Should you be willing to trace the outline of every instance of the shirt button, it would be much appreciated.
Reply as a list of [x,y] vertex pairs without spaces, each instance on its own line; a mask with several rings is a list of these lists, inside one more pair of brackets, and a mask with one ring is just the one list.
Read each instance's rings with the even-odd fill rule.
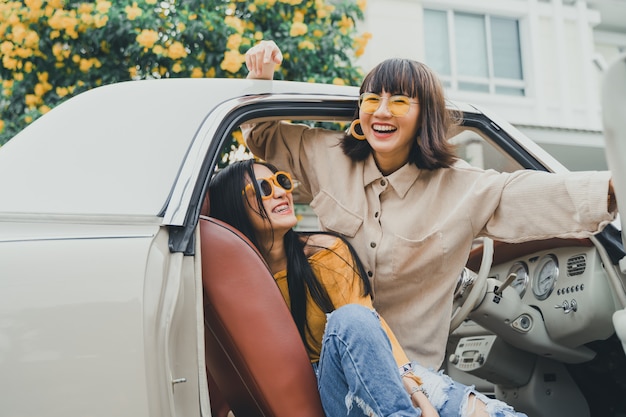
[[373,276],[373,272],[372,271],[368,271],[367,273],[368,277],[372,278],[371,277]]
[[376,247],[376,243],[375,242],[371,242],[370,245],[373,249],[374,248]]
[[377,218],[378,218],[379,214],[379,212],[375,212],[374,217]]
[[381,180],[380,184],[383,186],[387,185],[386,184],[386,182],[383,178],[383,180]]

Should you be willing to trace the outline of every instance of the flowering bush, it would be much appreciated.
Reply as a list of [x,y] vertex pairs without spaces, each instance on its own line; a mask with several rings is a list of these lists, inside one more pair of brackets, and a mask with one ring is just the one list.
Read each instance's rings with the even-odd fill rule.
[[263,39],[273,39],[281,46],[285,59],[276,77],[293,80],[357,85],[361,77],[360,71],[351,65],[353,59],[361,54],[369,38],[368,34],[357,35],[355,23],[363,18],[365,0],[328,1],[324,0],[99,0],[93,1],[49,0],[0,1],[0,146],[31,122],[70,96],[100,85],[128,80],[169,77],[245,77],[244,53],[253,44]]

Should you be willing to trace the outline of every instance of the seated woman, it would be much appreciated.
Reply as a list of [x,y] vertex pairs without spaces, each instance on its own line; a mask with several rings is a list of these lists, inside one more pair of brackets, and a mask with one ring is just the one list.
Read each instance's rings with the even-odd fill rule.
[[292,229],[297,223],[292,198],[293,182],[287,172],[279,172],[273,165],[247,160],[234,163],[221,171],[211,181],[209,191],[211,216],[230,224],[240,230],[258,249],[267,263],[290,310],[313,365],[324,410],[328,416],[346,415],[409,416],[438,416],[421,387],[421,380],[412,373],[410,362],[384,320],[377,315],[372,306],[370,284],[354,251],[342,238],[326,233],[298,233]]

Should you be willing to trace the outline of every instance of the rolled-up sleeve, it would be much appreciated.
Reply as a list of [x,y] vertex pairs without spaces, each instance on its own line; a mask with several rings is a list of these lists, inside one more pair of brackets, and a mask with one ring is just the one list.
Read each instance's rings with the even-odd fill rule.
[[583,238],[600,231],[615,218],[615,213],[609,213],[607,204],[609,172],[573,172],[558,174],[533,171],[517,171],[506,176],[499,192],[499,201],[493,214],[487,221],[479,234],[510,242],[543,239],[554,237],[567,238]]

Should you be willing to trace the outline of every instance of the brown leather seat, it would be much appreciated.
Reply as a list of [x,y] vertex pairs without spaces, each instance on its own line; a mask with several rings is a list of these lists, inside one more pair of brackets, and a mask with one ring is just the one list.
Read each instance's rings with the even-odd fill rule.
[[287,307],[266,264],[254,246],[238,231],[226,224],[215,219],[201,216],[200,226],[205,325],[206,359],[213,416],[222,417],[230,407],[237,417],[268,416],[285,417],[324,417],[313,371],[303,344]]

